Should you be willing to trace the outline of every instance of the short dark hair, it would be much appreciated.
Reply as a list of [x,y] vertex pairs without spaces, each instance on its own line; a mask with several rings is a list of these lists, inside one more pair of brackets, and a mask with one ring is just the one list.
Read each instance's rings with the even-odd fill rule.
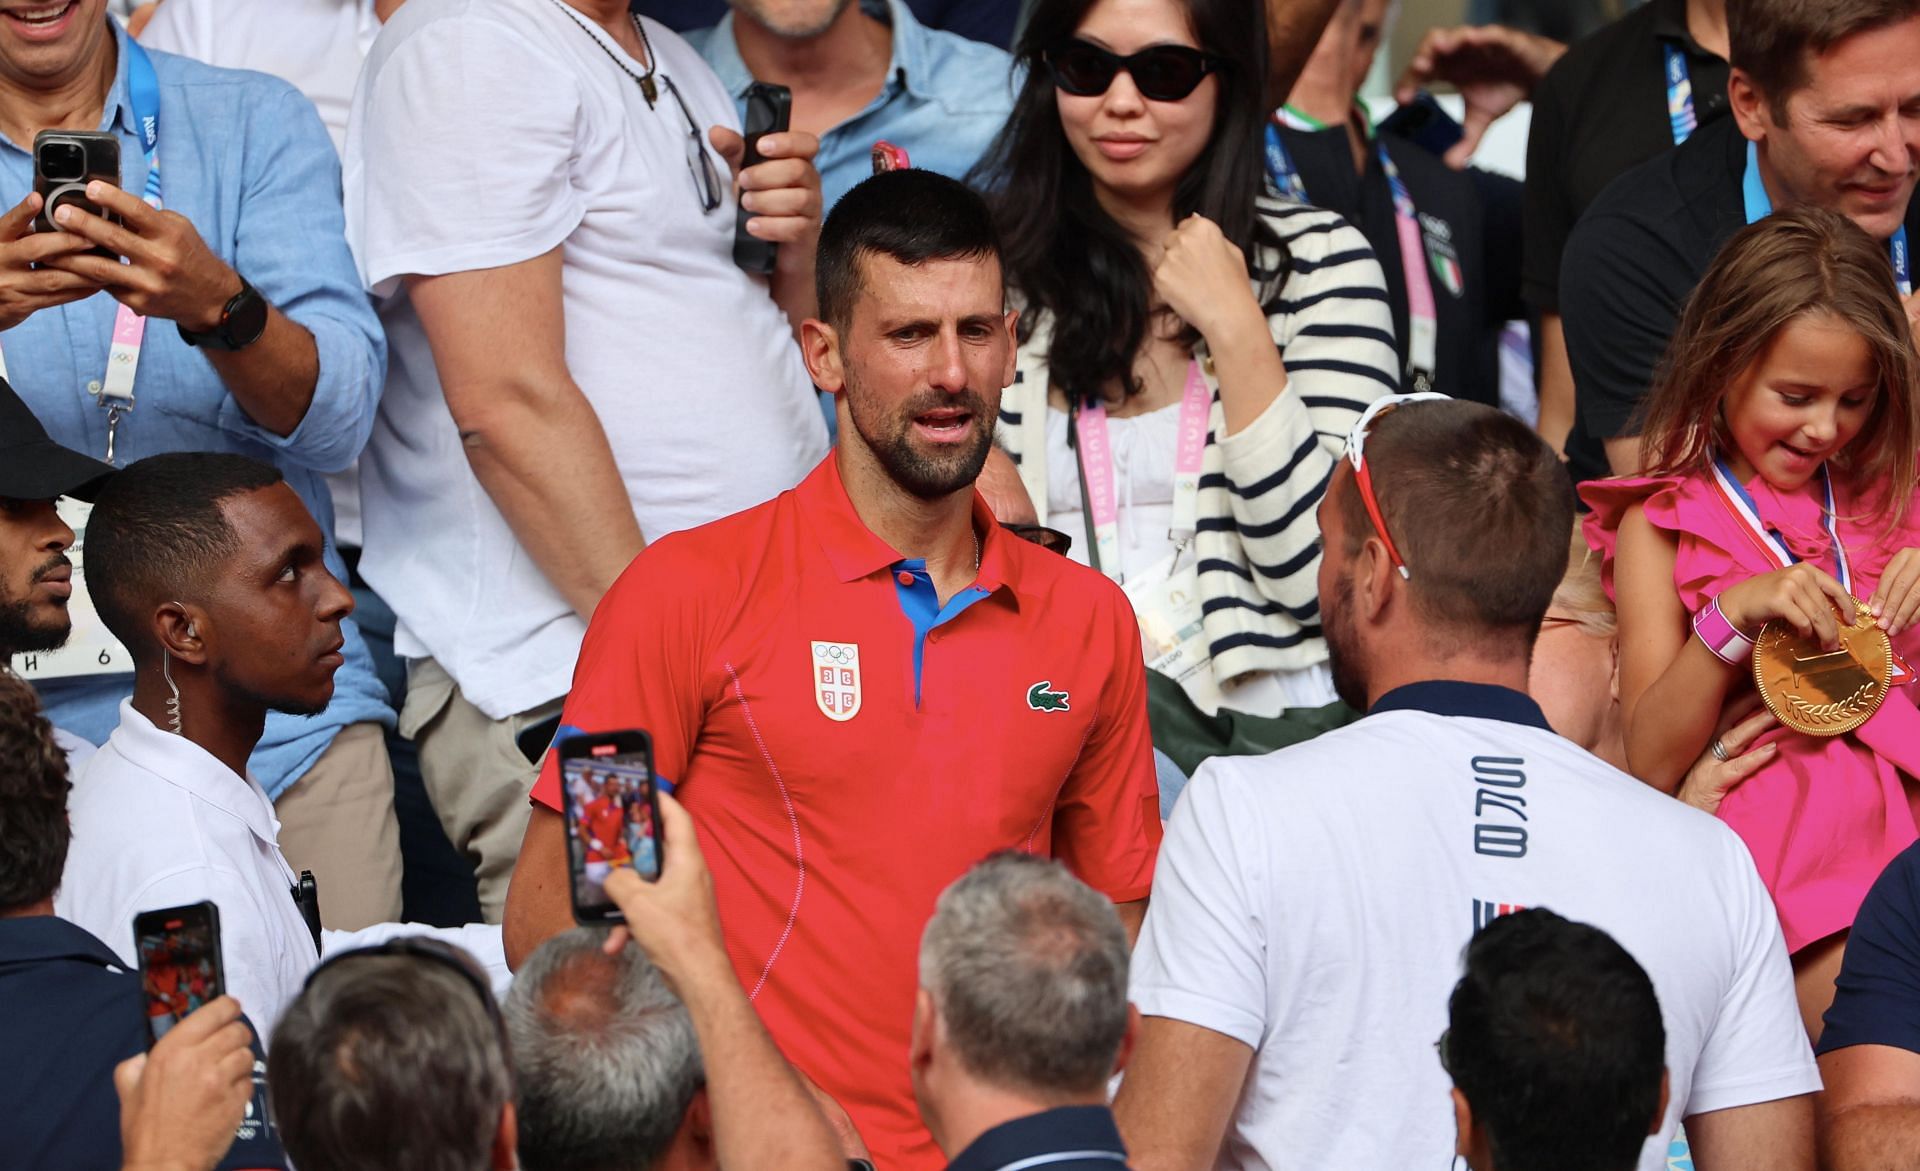
[[1850,36],[1886,26],[1920,15],[1920,0],[1726,0],[1730,65],[1746,74],[1766,96],[1774,123],[1785,125],[1787,99],[1807,82],[1808,54],[1820,54]]
[[137,664],[152,657],[145,617],[152,607],[169,599],[180,600],[233,550],[237,537],[219,507],[225,499],[283,482],[282,472],[264,462],[235,454],[195,452],[162,454],[139,460],[108,480],[101,489],[86,528],[84,565],[90,596],[104,624],[128,649]]
[[850,324],[854,304],[862,289],[861,263],[867,255],[884,255],[911,267],[935,260],[1000,258],[1000,245],[993,219],[981,197],[958,181],[928,170],[907,169],[876,174],[856,185],[834,205],[822,228],[816,255],[816,287],[821,319],[843,334]]
[[[1411,593],[1422,614],[1460,644],[1487,650],[1490,638],[1509,643],[1514,653],[1527,654],[1566,567],[1575,500],[1569,478],[1554,452],[1526,425],[1489,406],[1456,400],[1411,402],[1390,409],[1374,420],[1364,448],[1376,495],[1392,539],[1409,568]],[[1345,492],[1335,493],[1345,529],[1348,556],[1375,531],[1350,475]]]
[[500,1031],[474,985],[445,964],[406,955],[358,957],[317,972],[275,1026],[267,1063],[271,1102],[289,1158],[304,1171],[354,1171],[382,1167],[422,1171],[472,1171],[487,1164],[504,1109],[512,1098],[512,1081]]
[[65,754],[54,741],[51,726],[41,713],[37,697],[28,685],[0,667],[0,914],[15,912],[51,897],[58,888],[71,838],[66,808],[69,785]]
[[1486,1133],[1496,1171],[1632,1171],[1660,1108],[1666,1033],[1654,988],[1645,970],[1606,932],[1541,909],[1528,909],[1494,919],[1465,948],[1465,973],[1451,995],[1441,1060]]

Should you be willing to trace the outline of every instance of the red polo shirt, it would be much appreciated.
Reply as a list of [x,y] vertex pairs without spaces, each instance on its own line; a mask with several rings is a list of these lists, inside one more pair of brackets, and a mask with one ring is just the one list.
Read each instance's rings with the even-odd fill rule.
[[[847,1108],[882,1168],[933,1171],[945,1165],[915,1110],[907,1069],[919,936],[940,891],[986,854],[1009,847],[1057,857],[1117,903],[1146,898],[1161,835],[1138,631],[1125,595],[1103,576],[1001,530],[976,494],[973,525],[984,536],[977,584],[940,607],[920,561],[908,561],[860,523],[831,454],[798,487],[759,507],[659,540],[640,554],[600,603],[586,636],[562,723],[588,732],[640,727],[652,734],[656,769],[692,813],[712,871],[730,956],[763,1021],[789,1058]],[[559,809],[557,764],[549,755],[532,798]]]

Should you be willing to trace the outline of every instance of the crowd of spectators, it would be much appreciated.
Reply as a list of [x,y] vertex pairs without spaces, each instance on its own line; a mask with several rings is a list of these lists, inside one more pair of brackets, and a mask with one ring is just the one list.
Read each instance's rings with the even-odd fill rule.
[[[0,642],[0,1041],[9,1056],[0,1163],[67,1170],[954,1171],[1467,1166],[1476,1171],[1920,1171],[1920,322],[1907,233],[1920,223],[1920,0],[1650,0],[1571,45],[1500,24],[1426,30],[1382,120],[1360,96],[1397,11],[1387,0],[0,0]],[[211,948],[189,992],[159,998],[153,913],[190,915]],[[1522,100],[1533,107],[1524,181],[1472,165],[1487,127]],[[747,141],[768,85],[784,88],[788,120]],[[1457,124],[1424,90],[1458,89]]]

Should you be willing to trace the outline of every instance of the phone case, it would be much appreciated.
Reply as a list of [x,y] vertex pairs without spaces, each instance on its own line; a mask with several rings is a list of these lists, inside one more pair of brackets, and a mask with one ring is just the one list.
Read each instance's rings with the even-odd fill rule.
[[[743,131],[745,151],[741,167],[742,172],[764,160],[758,149],[760,138],[769,133],[785,132],[790,126],[791,92],[787,87],[765,83],[754,83],[746,92]],[[743,207],[738,209],[733,255],[736,265],[747,272],[764,275],[773,273],[777,258],[777,244],[749,235],[745,223],[754,216]]]
[[586,924],[620,922],[624,918],[600,886],[615,867],[629,866],[649,880],[658,876],[661,858],[658,836],[659,816],[649,739],[644,732],[630,731],[567,737],[558,743],[570,902],[576,921]]
[[156,1041],[192,1011],[224,994],[225,986],[217,906],[209,900],[194,904],[141,913],[135,917],[134,932],[151,1040]]

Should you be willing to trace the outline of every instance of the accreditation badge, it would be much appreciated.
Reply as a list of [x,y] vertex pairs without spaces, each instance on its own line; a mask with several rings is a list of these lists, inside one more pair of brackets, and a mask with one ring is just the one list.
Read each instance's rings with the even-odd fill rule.
[[1129,580],[1123,587],[1132,604],[1141,633],[1145,666],[1179,683],[1195,705],[1208,714],[1216,713],[1224,698],[1212,674],[1210,648],[1203,630],[1201,598],[1194,564],[1175,571],[1175,558],[1170,556]]
[[59,650],[15,654],[11,659],[12,672],[30,683],[44,680],[130,673],[134,670],[129,651],[105,628],[87,592],[84,559],[86,526],[93,505],[63,496],[56,506],[61,517],[75,533],[75,543],[66,553],[72,563],[72,591],[68,605],[72,634]]

